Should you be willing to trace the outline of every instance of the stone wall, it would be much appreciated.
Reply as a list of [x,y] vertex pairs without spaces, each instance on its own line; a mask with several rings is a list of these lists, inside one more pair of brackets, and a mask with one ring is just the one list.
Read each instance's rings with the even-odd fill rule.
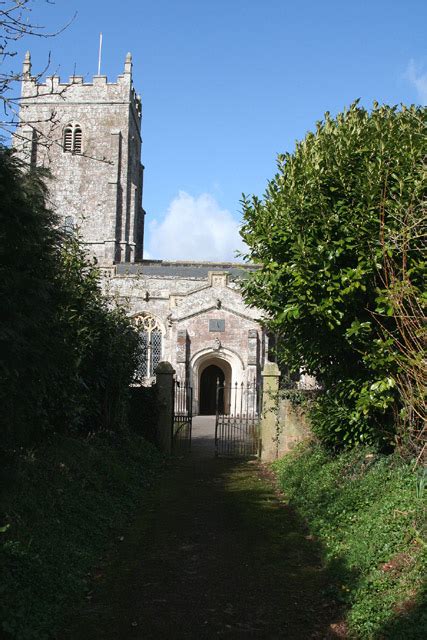
[[311,433],[309,421],[306,411],[300,407],[295,407],[290,400],[280,400],[277,407],[277,402],[273,402],[273,407],[268,402],[264,396],[263,410],[261,422],[261,437],[262,445],[261,460],[264,462],[272,462],[277,459],[288,453],[299,443],[311,437]]
[[279,398],[278,419],[278,457],[290,451],[300,442],[308,438],[311,434],[310,425],[306,410],[299,405],[295,405],[288,399]]
[[[262,444],[261,457],[263,462],[271,462],[289,452],[298,444],[311,436],[310,426],[307,411],[304,406],[293,403],[289,398],[282,397],[279,388],[280,371],[276,363],[267,363],[262,373],[263,379],[263,391],[261,417],[261,440]],[[306,393],[309,398],[313,397],[314,390],[299,390],[298,395]]]

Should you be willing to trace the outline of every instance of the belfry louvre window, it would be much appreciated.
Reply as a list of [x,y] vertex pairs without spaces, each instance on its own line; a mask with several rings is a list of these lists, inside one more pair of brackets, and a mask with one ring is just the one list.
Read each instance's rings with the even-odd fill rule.
[[79,124],[70,124],[65,127],[64,131],[63,142],[63,148],[64,152],[70,152],[76,154],[82,154],[82,130]]
[[76,126],[74,130],[74,153],[81,154],[82,152],[82,131],[80,127]]
[[71,126],[67,126],[65,129],[64,134],[64,151],[67,151],[71,152],[72,150],[72,144],[73,132]]
[[157,366],[161,360],[162,350],[162,331],[159,323],[157,319],[147,314],[143,314],[134,318],[134,323],[139,330],[140,342],[140,355],[137,370],[137,374],[139,378],[149,378],[154,376]]

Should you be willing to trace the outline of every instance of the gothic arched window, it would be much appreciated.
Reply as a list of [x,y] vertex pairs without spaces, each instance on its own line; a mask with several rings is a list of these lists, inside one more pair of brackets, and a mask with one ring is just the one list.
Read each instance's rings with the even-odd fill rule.
[[133,319],[134,323],[138,329],[140,340],[140,345],[141,349],[137,373],[142,378],[152,377],[161,359],[162,351],[162,330],[160,324],[157,319],[150,315],[146,314],[142,314]]
[[63,148],[64,152],[70,152],[76,154],[82,154],[82,130],[79,124],[69,124],[64,128],[63,144]]

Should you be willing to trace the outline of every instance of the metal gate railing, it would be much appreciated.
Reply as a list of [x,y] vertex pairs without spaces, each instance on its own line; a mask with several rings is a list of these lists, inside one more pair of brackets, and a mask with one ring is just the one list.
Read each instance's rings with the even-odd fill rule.
[[242,384],[236,384],[228,386],[218,384],[216,398],[215,452],[215,456],[245,457],[258,456],[260,451],[260,429],[259,425],[260,401],[260,388],[254,383]]
[[172,451],[174,455],[181,455],[189,452],[191,448],[192,420],[192,388],[185,382],[175,380],[174,385],[174,410],[172,426]]

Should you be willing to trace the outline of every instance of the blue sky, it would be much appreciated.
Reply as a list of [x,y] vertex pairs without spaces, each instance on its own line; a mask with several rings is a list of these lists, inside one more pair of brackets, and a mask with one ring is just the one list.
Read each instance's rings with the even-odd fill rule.
[[88,79],[97,71],[99,31],[103,32],[102,72],[112,80],[121,72],[127,50],[133,53],[135,85],[143,100],[143,162],[146,167],[144,201],[147,217],[147,252],[153,258],[229,259],[238,245],[237,229],[240,218],[240,199],[242,192],[262,195],[268,179],[274,175],[276,153],[290,151],[327,109],[335,114],[358,97],[368,107],[375,100],[381,103],[418,103],[427,101],[427,54],[426,43],[427,2],[420,0],[323,1],[305,0],[122,0],[57,0],[54,5],[41,0],[32,1],[33,20],[53,31],[67,22],[77,11],[77,16],[65,31],[52,39],[25,39],[19,43],[19,54],[9,65],[21,64],[24,50],[31,49],[34,70],[42,69],[51,51],[52,69],[66,79],[74,70]]

